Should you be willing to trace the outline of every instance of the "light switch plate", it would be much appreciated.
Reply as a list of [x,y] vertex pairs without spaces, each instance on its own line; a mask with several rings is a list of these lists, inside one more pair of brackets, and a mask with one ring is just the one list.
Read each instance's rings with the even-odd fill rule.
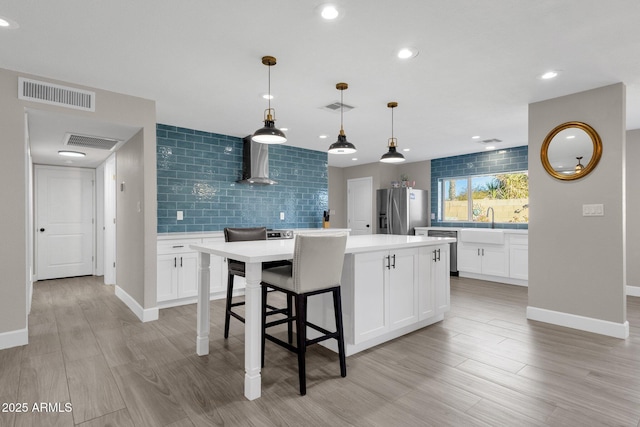
[[604,216],[604,205],[602,204],[586,204],[582,206],[583,216]]
[[285,219],[285,215],[284,212],[280,212],[280,220],[284,220]]
[[177,211],[177,220],[179,220],[179,221],[184,219],[184,216],[183,211]]

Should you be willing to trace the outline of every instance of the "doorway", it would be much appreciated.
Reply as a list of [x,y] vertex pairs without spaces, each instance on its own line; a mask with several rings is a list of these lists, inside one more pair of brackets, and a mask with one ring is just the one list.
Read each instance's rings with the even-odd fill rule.
[[364,235],[373,233],[372,212],[372,192],[373,182],[372,177],[363,177],[365,178],[349,179],[347,182],[347,225],[351,230],[350,235]]
[[40,280],[89,275],[94,274],[95,246],[95,211],[94,207],[95,193],[95,170],[91,169],[35,165],[35,209],[36,247],[36,278]]

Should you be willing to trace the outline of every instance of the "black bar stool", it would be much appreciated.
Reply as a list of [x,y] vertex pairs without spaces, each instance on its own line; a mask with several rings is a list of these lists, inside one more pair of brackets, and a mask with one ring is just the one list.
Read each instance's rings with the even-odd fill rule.
[[[337,339],[341,377],[346,377],[346,366],[341,301],[340,286],[347,236],[346,234],[328,234],[320,233],[295,236],[293,265],[277,267],[263,271],[262,288],[262,363],[264,367],[265,341],[267,339],[297,354],[300,386],[300,395],[306,395],[306,372],[305,353],[308,346],[329,339]],[[332,332],[312,323],[307,320],[307,298],[310,296],[332,292],[335,318],[336,331]],[[290,314],[284,319],[267,322],[267,310],[266,299],[269,288],[285,293],[287,296],[295,299],[295,316]],[[290,325],[295,321],[296,325],[297,343],[296,347],[266,333],[267,328],[286,323]],[[307,339],[307,326],[322,334],[318,338]]]
[[[234,276],[245,277],[245,263],[237,260],[228,259],[228,277],[227,290],[224,334],[225,340],[229,335],[229,324],[231,315],[243,323],[245,322],[245,318],[233,310],[232,308],[245,305],[244,301],[232,302],[233,294]],[[267,240],[267,232],[265,227],[254,227],[252,228],[224,228],[225,242]],[[291,316],[292,298],[287,296],[287,304],[285,308],[280,308],[269,305],[267,306],[269,315],[276,314],[283,314],[286,316]],[[286,260],[263,263],[263,269],[281,266],[291,265],[291,262]],[[292,328],[288,328],[289,342],[292,342]]]

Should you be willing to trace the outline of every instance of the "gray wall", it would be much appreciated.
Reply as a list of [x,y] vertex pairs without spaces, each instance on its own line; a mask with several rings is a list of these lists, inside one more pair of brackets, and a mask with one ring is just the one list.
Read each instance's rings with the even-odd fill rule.
[[626,149],[625,158],[627,159],[626,176],[627,191],[626,198],[627,203],[626,207],[627,215],[627,219],[626,223],[627,229],[627,286],[639,287],[634,293],[635,296],[640,296],[640,217],[640,193],[636,187],[640,181],[640,168],[636,166],[640,161],[640,129],[635,130],[628,131],[626,135]]
[[[622,83],[529,105],[529,168],[531,213],[529,227],[529,306],[618,323],[626,322],[626,311],[624,282],[623,185],[625,130],[625,88]],[[539,155],[542,143],[548,132],[558,125],[570,121],[581,121],[593,126],[603,140],[603,155],[597,167],[589,176],[573,181],[559,181],[548,175],[542,167]],[[582,204],[604,203],[605,216],[600,217],[582,217]]]
[[[27,184],[26,175],[25,123],[24,114],[27,108],[101,120],[112,123],[143,128],[144,195],[141,206],[145,225],[134,234],[119,239],[117,251],[140,240],[144,246],[144,260],[137,268],[143,270],[144,278],[142,282],[135,284],[136,289],[143,289],[143,300],[137,301],[144,307],[155,306],[156,258],[156,214],[155,103],[151,101],[31,75],[0,69],[0,135],[3,154],[0,158],[0,174],[9,185],[3,185],[0,190],[0,196],[3,202],[0,207],[0,233],[3,237],[0,254],[0,334],[27,328],[27,300],[28,272],[26,228],[29,214],[26,210]],[[18,76],[96,91],[96,112],[88,112],[19,100],[17,99]],[[118,221],[127,221],[125,216]]]
[[[375,216],[376,190],[382,188],[389,188],[392,181],[399,181],[401,174],[406,174],[410,181],[416,181],[416,188],[423,189],[429,189],[431,185],[431,177],[430,160],[396,165],[379,162],[344,168],[329,167],[329,205],[335,212],[331,219],[331,227],[336,228],[347,228],[347,180],[372,176],[373,183],[372,208],[373,217]],[[378,230],[374,228],[374,233]]]

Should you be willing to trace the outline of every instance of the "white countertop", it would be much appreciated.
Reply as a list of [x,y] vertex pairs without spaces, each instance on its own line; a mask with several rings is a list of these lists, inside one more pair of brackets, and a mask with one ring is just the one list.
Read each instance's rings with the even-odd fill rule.
[[[214,238],[224,238],[224,235],[223,231],[211,231],[209,232],[188,232],[166,233],[158,233],[157,238],[159,240],[191,239]],[[318,232],[348,232],[351,230],[347,228],[344,229],[340,228],[300,228],[298,229],[293,229],[294,234]]]
[[455,231],[459,231],[463,229],[480,230],[502,230],[506,234],[528,234],[528,229],[517,229],[497,228],[493,229],[485,227],[440,227],[434,226],[436,227],[415,227],[416,230],[432,230]]
[[[248,263],[274,261],[293,257],[294,239],[286,240],[270,240],[239,242],[224,242],[204,244],[191,244],[190,248],[197,251],[231,258]],[[371,252],[404,248],[430,246],[453,242],[457,239],[420,236],[382,235],[370,235],[348,236],[345,253],[349,254]],[[338,231],[334,229],[325,229],[329,231]]]

